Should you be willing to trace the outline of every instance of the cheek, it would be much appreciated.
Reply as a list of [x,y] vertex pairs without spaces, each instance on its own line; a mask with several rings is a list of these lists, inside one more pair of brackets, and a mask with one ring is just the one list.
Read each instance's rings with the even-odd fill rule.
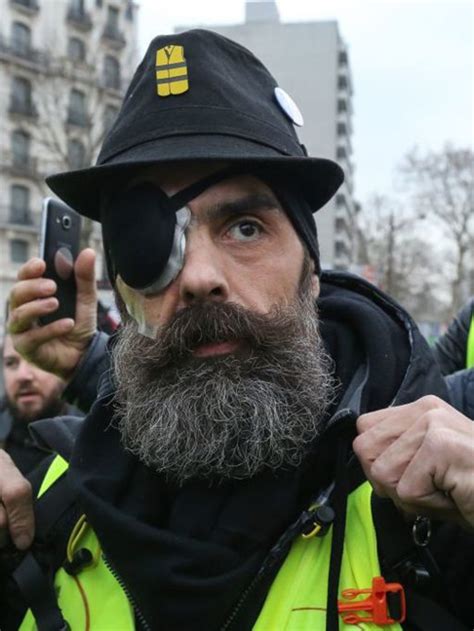
[[18,380],[15,377],[11,372],[6,371],[4,374],[5,390],[8,394],[10,394],[15,390],[16,386]]
[[120,277],[117,277],[116,284],[117,289],[121,297],[124,302],[128,312],[138,323],[145,323],[155,325],[164,325],[169,321],[175,312],[179,299],[179,292],[177,282],[174,282],[167,288],[158,295],[152,297],[146,298],[133,289],[127,286]]
[[298,294],[299,283],[302,269],[303,255],[299,256],[297,250],[293,256],[288,256],[288,251],[283,248],[272,252],[267,256],[263,257],[249,265],[240,265],[235,269],[234,278],[234,285],[242,302],[246,302],[248,307],[255,309],[261,312],[267,312],[276,304],[281,305],[292,303]]

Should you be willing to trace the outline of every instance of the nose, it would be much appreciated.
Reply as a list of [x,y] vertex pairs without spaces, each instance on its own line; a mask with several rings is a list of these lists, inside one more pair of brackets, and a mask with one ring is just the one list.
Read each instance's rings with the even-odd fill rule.
[[184,265],[180,274],[180,284],[179,289],[181,301],[188,306],[197,302],[208,301],[226,301],[229,297],[229,288],[227,283],[222,255],[210,236],[201,233],[198,229],[188,231]]
[[32,366],[26,361],[22,360],[19,365],[16,375],[18,381],[23,383],[25,382],[29,382],[33,381],[34,377],[34,371]]

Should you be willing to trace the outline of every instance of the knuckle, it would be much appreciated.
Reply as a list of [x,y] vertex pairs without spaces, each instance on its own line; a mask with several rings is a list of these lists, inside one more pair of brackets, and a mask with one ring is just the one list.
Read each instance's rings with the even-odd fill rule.
[[367,430],[369,426],[369,415],[367,414],[363,414],[357,418],[356,425],[356,427],[359,432],[363,432]]
[[386,476],[386,468],[383,462],[377,460],[371,465],[370,471],[371,479],[378,484],[383,484],[385,480]]
[[359,459],[363,458],[366,452],[367,446],[367,441],[364,435],[359,435],[354,439],[352,447],[355,454]]
[[14,466],[12,460],[10,456],[4,449],[0,449],[0,467],[4,468]]
[[26,479],[22,478],[10,482],[3,490],[2,497],[2,501],[7,508],[31,500],[32,496],[32,488],[30,483]]
[[445,405],[444,401],[435,395],[430,394],[423,397],[417,402],[423,410],[427,412],[438,409],[444,409]]
[[417,496],[414,491],[411,484],[410,484],[405,481],[401,481],[397,484],[396,491],[397,495],[400,501],[405,505],[411,506],[415,503]]

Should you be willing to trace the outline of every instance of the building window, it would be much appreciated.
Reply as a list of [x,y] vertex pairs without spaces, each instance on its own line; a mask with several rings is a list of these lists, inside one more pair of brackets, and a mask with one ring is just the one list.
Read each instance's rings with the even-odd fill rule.
[[85,166],[85,149],[84,145],[80,140],[74,139],[70,139],[68,142],[68,159],[70,168],[75,169],[79,169]]
[[346,205],[346,200],[344,194],[337,194],[336,197],[336,204],[338,207],[342,207]]
[[338,88],[342,90],[345,89],[347,89],[348,85],[348,81],[346,76],[342,75],[341,74],[338,78]]
[[119,91],[121,82],[120,79],[120,65],[117,59],[107,54],[104,61],[104,81],[105,87],[114,89]]
[[72,89],[70,93],[68,116],[68,123],[83,127],[87,126],[88,122],[86,102],[86,97],[84,93],[76,89]]
[[346,136],[347,134],[347,127],[345,123],[343,122],[338,122],[337,127],[337,132],[338,136]]
[[31,29],[26,25],[19,22],[14,22],[12,25],[11,43],[13,52],[18,55],[27,58],[31,50]]
[[129,1],[127,4],[126,9],[126,11],[125,15],[127,20],[133,22],[134,16],[134,12],[133,1]]
[[119,9],[112,6],[107,6],[107,15],[106,28],[107,32],[113,35],[119,33]]
[[25,166],[29,163],[30,143],[30,135],[22,130],[15,130],[12,134],[11,139],[12,161],[15,166]]
[[84,42],[80,39],[75,37],[70,37],[68,43],[68,56],[71,61],[80,62],[85,61],[86,51]]
[[36,0],[13,0],[13,2],[29,9],[37,10],[38,8],[38,4]]
[[22,77],[13,77],[12,82],[12,87],[10,111],[30,116],[34,116],[35,112],[32,99],[32,90],[31,83],[29,80]]
[[346,199],[344,194],[340,193],[336,195],[336,205],[339,207],[345,207],[346,205]]
[[69,4],[71,12],[72,12],[77,15],[82,15],[85,13],[84,0],[70,0]]
[[336,218],[335,226],[336,232],[340,233],[346,231],[347,227],[347,224],[345,219],[341,218]]
[[118,114],[118,108],[110,104],[105,107],[104,116],[104,133],[108,133],[112,127]]
[[346,66],[348,63],[348,55],[346,50],[341,50],[339,53],[339,65],[342,66]]
[[335,242],[335,254],[337,258],[348,257],[350,253],[349,252],[345,242],[344,242],[337,240]]
[[347,152],[345,147],[343,146],[338,146],[337,149],[337,154],[336,154],[338,159],[346,159],[347,157]]
[[342,113],[347,112],[347,101],[344,99],[338,99],[337,105],[338,113]]
[[102,8],[103,4],[103,0],[96,0],[96,5],[98,8]]
[[30,192],[27,187],[19,185],[13,185],[10,190],[11,199],[10,206],[10,222],[16,224],[28,224],[31,222],[30,207]]
[[28,242],[20,239],[11,239],[10,242],[10,258],[11,262],[16,263],[23,263],[27,261],[29,257],[29,246]]

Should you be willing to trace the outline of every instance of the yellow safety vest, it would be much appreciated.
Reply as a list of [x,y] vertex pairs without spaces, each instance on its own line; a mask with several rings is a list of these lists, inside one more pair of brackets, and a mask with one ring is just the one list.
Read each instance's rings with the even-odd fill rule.
[[[326,605],[332,534],[330,530],[324,537],[297,538],[271,587],[261,612],[252,631],[324,631],[326,626]],[[97,537],[82,517],[70,536],[67,553],[71,557],[78,548],[87,548],[95,561],[73,577],[61,568],[55,574],[55,585],[58,595],[58,603],[66,620],[73,631],[78,631],[87,628],[91,631],[128,631],[134,629],[134,613],[125,593],[106,565]],[[363,589],[371,586],[373,577],[380,575],[375,529],[373,523],[370,503],[371,489],[369,483],[363,483],[348,497],[347,522],[339,584],[340,591],[351,588]],[[66,470],[69,465],[58,455],[51,465],[42,483],[38,497],[45,493]],[[375,631],[381,627],[371,623],[346,624],[340,619],[339,631]],[[20,627],[20,631],[35,631],[36,627],[32,612],[28,611]],[[401,631],[399,624],[383,625],[384,631]]]
[[467,343],[466,360],[466,368],[470,368],[474,367],[474,316],[473,314],[471,321],[469,330]]

